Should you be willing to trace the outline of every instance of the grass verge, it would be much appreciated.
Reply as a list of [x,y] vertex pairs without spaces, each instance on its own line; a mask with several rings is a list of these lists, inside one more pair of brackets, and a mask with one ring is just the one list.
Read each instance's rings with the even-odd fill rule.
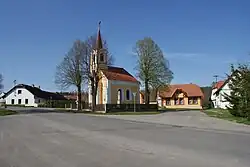
[[18,113],[15,111],[3,109],[0,109],[0,116],[3,116],[16,114]]
[[250,125],[250,121],[248,120],[246,119],[248,118],[237,117],[233,116],[228,110],[218,109],[207,109],[209,110],[204,110],[204,114],[205,113],[210,116],[213,117],[214,117],[227,120],[232,121],[237,123],[241,123],[245,124]]

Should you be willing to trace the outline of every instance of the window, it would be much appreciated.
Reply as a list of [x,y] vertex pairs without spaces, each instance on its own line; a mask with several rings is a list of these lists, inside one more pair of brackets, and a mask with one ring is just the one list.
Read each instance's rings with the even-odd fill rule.
[[18,90],[18,94],[21,94],[22,92],[22,90]]
[[14,104],[15,100],[13,98],[11,101],[11,104]]
[[187,104],[191,105],[195,105],[198,104],[198,98],[196,97],[192,97],[194,98],[190,98],[188,99],[189,103]]
[[175,99],[175,105],[179,105],[179,99]]
[[28,99],[25,99],[25,104],[28,104]]
[[122,90],[120,89],[118,89],[117,94],[117,104],[121,104],[122,100]]
[[101,52],[100,57],[100,61],[103,62],[104,60],[104,56]]
[[178,100],[180,101],[180,105],[184,105],[184,100],[185,99],[181,98]]
[[130,100],[130,92],[127,88],[126,93],[126,100]]
[[171,103],[170,99],[167,99],[166,101],[166,105],[171,105]]
[[18,104],[21,104],[21,99],[18,99]]
[[193,98],[193,104],[198,104],[198,98]]
[[193,99],[192,98],[188,98],[188,104],[191,105],[193,104]]

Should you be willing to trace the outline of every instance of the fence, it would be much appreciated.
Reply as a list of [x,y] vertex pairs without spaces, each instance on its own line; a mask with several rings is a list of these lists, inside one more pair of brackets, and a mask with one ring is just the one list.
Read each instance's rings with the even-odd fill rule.
[[[53,108],[64,108],[77,109],[77,105],[75,101],[71,100],[48,100],[43,103],[39,104],[38,103],[38,107]],[[84,102],[80,103],[82,104],[82,109],[88,109],[89,107],[88,103]]]
[[[158,105],[156,104],[135,104],[97,104],[95,108],[95,111],[117,112],[127,112],[134,111],[138,112],[153,111],[157,111],[158,109]],[[49,100],[44,103],[38,105],[38,107],[60,108],[64,108],[77,109],[77,105],[75,101],[65,100]],[[81,108],[84,109],[91,109],[91,104],[90,104],[86,102],[82,102],[82,104]]]
[[132,104],[106,104],[106,112],[127,112],[136,110],[134,111],[138,112],[142,112],[153,111],[157,111],[158,109],[158,105],[156,104],[134,104],[136,105]]

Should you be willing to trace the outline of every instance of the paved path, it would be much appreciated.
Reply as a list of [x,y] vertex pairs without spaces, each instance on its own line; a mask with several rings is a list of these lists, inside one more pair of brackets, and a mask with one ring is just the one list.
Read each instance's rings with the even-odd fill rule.
[[115,166],[124,167],[167,167],[178,167],[182,166],[189,167],[250,167],[250,135],[246,133],[232,133],[229,131],[206,131],[190,128],[166,125],[145,123],[139,123],[128,121],[103,117],[90,116],[79,114],[46,113],[44,114],[24,114],[13,116],[0,117],[0,167],[42,167],[48,166],[59,167],[81,167],[85,166],[92,167],[111,167]]
[[144,122],[162,124],[180,126],[190,127],[195,128],[207,130],[221,130],[232,131],[250,133],[250,126],[248,125],[240,124],[229,121],[224,120],[210,117],[206,115],[206,114],[199,111],[181,111],[177,112],[167,112],[162,114],[154,115],[106,115],[102,117],[106,117],[120,119],[134,121],[140,122]]

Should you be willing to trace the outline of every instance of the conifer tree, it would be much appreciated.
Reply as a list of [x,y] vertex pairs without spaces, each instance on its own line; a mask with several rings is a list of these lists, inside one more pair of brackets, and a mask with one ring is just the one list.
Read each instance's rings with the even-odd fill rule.
[[227,106],[227,108],[232,115],[240,117],[245,117],[249,119],[250,119],[250,70],[248,66],[246,65],[239,65],[239,66],[236,70],[232,65],[231,67],[231,71],[232,75],[229,78],[229,82],[228,84],[231,91],[232,92],[228,95],[229,94],[224,94],[225,99],[231,104]]

